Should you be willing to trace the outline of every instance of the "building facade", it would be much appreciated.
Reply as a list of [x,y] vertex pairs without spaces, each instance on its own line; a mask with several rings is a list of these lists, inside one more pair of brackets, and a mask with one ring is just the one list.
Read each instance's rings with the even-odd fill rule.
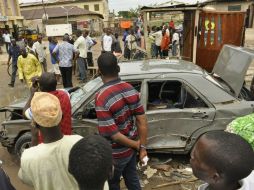
[[18,30],[18,27],[22,27],[23,25],[23,16],[21,16],[20,9],[19,5],[18,0],[0,0],[0,27],[1,31],[5,30],[9,30],[9,32],[13,32]]
[[[45,1],[45,8],[47,11],[47,8],[61,7],[62,6],[67,7],[65,6],[72,7],[77,7],[103,15],[104,19],[104,27],[108,27],[107,25],[109,17],[109,11],[108,0],[55,0],[53,1]],[[20,5],[21,11],[38,9],[42,9],[43,8],[43,4],[40,2],[36,2],[38,3],[21,3]]]

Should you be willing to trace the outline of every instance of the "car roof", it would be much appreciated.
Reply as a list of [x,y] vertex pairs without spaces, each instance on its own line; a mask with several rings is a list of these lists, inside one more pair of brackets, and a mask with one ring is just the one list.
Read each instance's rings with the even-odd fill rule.
[[119,63],[120,69],[120,76],[132,75],[143,74],[149,74],[170,73],[188,73],[199,74],[203,75],[205,71],[203,69],[196,65],[190,62],[182,60],[174,59],[167,60],[165,59],[151,59],[149,60],[135,61],[125,62]]

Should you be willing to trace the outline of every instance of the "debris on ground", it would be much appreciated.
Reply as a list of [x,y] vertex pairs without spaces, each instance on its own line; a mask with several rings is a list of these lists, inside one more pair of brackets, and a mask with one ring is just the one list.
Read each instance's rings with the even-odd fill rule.
[[167,188],[170,186],[174,186],[176,185],[181,186],[181,189],[186,190],[196,189],[197,185],[199,185],[200,181],[193,176],[192,170],[188,161],[187,162],[179,163],[179,161],[175,161],[171,158],[162,159],[149,157],[151,158],[150,159],[147,166],[145,167],[141,167],[139,168],[140,182],[141,185],[144,190],[149,189],[156,189],[163,188],[161,189]]
[[157,169],[154,169],[149,166],[147,166],[147,168],[144,172],[144,173],[147,177],[147,179],[151,178],[157,171]]

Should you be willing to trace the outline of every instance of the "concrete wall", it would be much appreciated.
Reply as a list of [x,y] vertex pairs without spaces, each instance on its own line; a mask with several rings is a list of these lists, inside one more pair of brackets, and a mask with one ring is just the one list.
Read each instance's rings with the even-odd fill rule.
[[252,2],[226,2],[224,3],[211,3],[205,6],[204,9],[209,10],[220,11],[227,12],[228,10],[228,6],[237,5],[241,5],[241,11],[246,11],[248,8],[251,3],[252,5]]
[[8,17],[8,21],[2,22],[0,22],[0,28],[4,28],[6,26],[4,25],[9,25],[10,30],[11,29],[13,28],[13,24],[16,24],[20,26],[23,26],[23,18],[20,13],[20,8],[18,2],[18,0],[0,0],[0,10],[1,16],[6,16]]

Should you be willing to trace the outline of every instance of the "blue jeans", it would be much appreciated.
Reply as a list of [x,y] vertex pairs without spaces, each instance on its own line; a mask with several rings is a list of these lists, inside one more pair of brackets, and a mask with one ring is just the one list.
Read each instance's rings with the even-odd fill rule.
[[85,81],[86,77],[86,59],[81,57],[79,57],[78,59],[77,57],[77,62],[79,69],[80,77],[82,81]]
[[177,56],[177,52],[178,44],[173,44],[172,49],[172,54],[173,56]]
[[13,61],[12,64],[12,71],[11,80],[11,84],[13,84],[14,85],[16,77],[17,69],[18,69],[17,66],[17,61]]
[[114,170],[114,175],[112,179],[108,181],[110,190],[120,190],[120,178],[122,175],[125,181],[125,184],[128,190],[141,190],[141,188],[139,180],[137,173],[136,166],[136,152],[129,157],[120,159],[115,159]]

